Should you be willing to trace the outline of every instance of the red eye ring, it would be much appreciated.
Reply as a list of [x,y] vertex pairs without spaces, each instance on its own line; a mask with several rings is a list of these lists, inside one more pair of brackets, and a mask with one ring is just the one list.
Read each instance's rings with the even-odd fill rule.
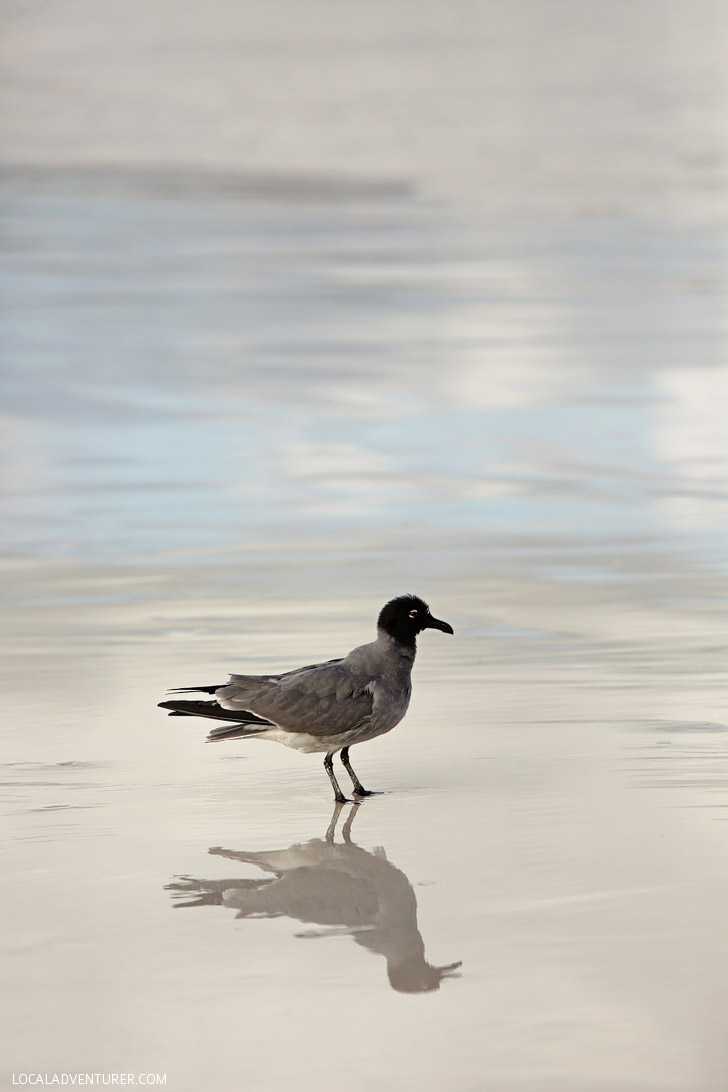
[[409,618],[413,618],[417,617],[418,613],[418,611],[417,610],[413,610],[409,612]]

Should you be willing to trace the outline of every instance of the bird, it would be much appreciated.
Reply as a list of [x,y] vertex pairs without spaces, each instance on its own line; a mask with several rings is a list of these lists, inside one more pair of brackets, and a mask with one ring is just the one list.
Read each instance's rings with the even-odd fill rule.
[[175,698],[158,703],[159,707],[170,711],[169,715],[205,717],[229,722],[210,731],[208,742],[252,737],[276,741],[306,754],[325,753],[324,764],[337,803],[348,803],[334,774],[333,759],[337,751],[352,782],[354,795],[361,798],[375,794],[363,786],[350,764],[349,748],[391,731],[407,713],[411,692],[411,673],[416,653],[416,638],[425,629],[435,629],[453,635],[453,627],[433,616],[425,600],[413,595],[401,595],[387,602],[378,615],[376,640],[353,649],[347,656],[277,674],[253,675],[232,674],[225,684],[181,687],[168,691],[175,694],[194,693],[212,695],[208,700]]

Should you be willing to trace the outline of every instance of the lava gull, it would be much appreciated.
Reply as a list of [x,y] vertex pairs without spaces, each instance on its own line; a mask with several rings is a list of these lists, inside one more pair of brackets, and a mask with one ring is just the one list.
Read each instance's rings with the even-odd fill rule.
[[437,629],[453,635],[452,626],[433,617],[426,602],[410,594],[391,599],[378,616],[376,640],[353,649],[347,656],[275,675],[231,675],[228,684],[179,688],[172,693],[205,693],[213,696],[211,700],[191,700],[176,698],[159,703],[173,715],[200,716],[229,722],[210,731],[209,742],[252,737],[272,740],[306,753],[325,752],[324,765],[338,802],[346,802],[333,770],[333,755],[340,750],[342,763],[352,780],[354,793],[361,797],[373,794],[362,786],[349,761],[349,748],[390,731],[401,721],[407,711],[411,694],[411,673],[416,653],[416,636],[425,629]]

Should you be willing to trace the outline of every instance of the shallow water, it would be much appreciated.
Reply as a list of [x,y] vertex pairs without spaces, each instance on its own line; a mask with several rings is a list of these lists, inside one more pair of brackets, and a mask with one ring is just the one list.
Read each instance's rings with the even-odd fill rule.
[[[560,153],[537,173],[538,194],[510,188],[544,111],[562,111],[581,86],[613,154],[625,134],[590,75],[589,56],[618,53],[620,15],[587,29],[590,46],[558,84],[558,49],[513,105],[506,57],[488,92],[504,105],[502,176],[475,199],[485,151],[435,164],[439,126],[469,98],[465,75],[432,118],[433,91],[419,102],[420,145],[403,142],[399,167],[381,145],[341,177],[341,124],[317,129],[317,91],[296,161],[293,119],[258,145],[249,173],[223,168],[221,147],[187,142],[189,115],[175,129],[166,85],[157,108],[168,138],[155,162],[180,160],[190,146],[206,170],[151,167],[124,143],[125,115],[145,87],[142,65],[112,128],[116,166],[82,168],[77,160],[105,159],[73,111],[77,93],[109,76],[93,49],[60,96],[58,131],[69,143],[52,149],[38,89],[28,136],[3,122],[16,161],[2,169],[5,381],[0,435],[3,599],[3,988],[4,1073],[166,1073],[169,1089],[332,1089],[340,1085],[515,1092],[724,1092],[728,753],[725,659],[727,421],[726,256],[719,163],[691,161],[703,145],[667,91],[675,79],[691,104],[711,89],[717,45],[677,4],[652,69],[643,73],[637,53],[619,69],[646,112],[631,119],[637,168],[627,179],[612,157],[597,180],[564,118]],[[321,760],[252,741],[207,747],[204,726],[166,718],[156,706],[168,686],[222,681],[229,670],[281,669],[338,655],[369,637],[384,599],[407,590],[423,595],[456,632],[421,637],[410,712],[394,732],[353,751],[356,772],[382,794],[335,814]],[[51,5],[17,17],[14,38],[51,66],[72,52],[72,33],[50,49],[64,5]],[[353,75],[362,135],[382,117]],[[395,37],[386,72],[428,54]],[[673,177],[665,166],[668,131],[682,152]],[[26,77],[15,72],[12,91],[30,110]],[[268,61],[283,66],[287,52],[274,35]],[[643,80],[664,94],[645,106]],[[458,148],[476,122],[466,111]],[[648,35],[650,4],[637,22]]]
[[[161,196],[150,186],[120,197],[95,180],[80,203],[69,183],[48,172],[25,194],[10,175],[9,342],[14,354],[5,419],[5,704],[6,1026],[13,1028],[7,1072],[165,1072],[170,1087],[329,1088],[349,1075],[384,1086],[545,1089],[719,1089],[725,1064],[720,999],[724,991],[726,737],[724,681],[725,507],[723,244],[709,236],[631,224],[472,223],[406,197],[313,203]],[[397,731],[362,748],[356,769],[384,795],[367,800],[329,835],[331,795],[320,761],[256,743],[207,748],[202,727],[165,719],[155,705],[168,685],[221,680],[229,668],[284,667],[334,655],[367,638],[383,598],[410,588],[426,596],[457,633],[421,638],[412,709]]]

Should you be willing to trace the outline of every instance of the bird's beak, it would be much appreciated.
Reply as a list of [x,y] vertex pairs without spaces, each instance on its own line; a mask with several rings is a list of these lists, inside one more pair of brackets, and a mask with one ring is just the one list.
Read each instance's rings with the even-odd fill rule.
[[447,623],[431,616],[429,616],[423,628],[432,628],[437,629],[449,634],[454,634],[453,628]]

